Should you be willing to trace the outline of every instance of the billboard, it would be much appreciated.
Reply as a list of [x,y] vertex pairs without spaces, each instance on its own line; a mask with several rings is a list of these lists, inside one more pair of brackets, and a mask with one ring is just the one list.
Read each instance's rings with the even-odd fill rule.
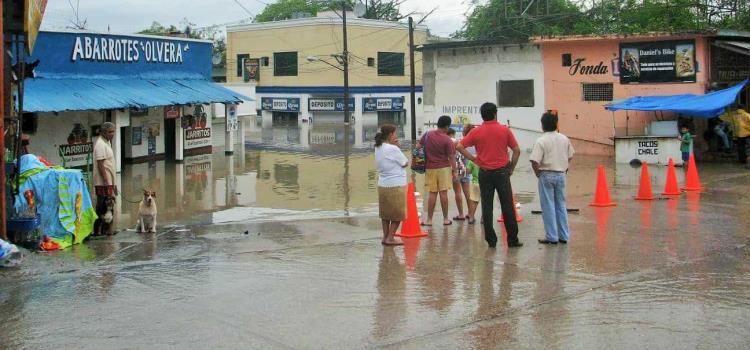
[[669,41],[626,43],[620,43],[620,53],[619,68],[621,84],[644,83],[659,83],[692,82],[696,81],[697,66],[695,58],[695,40],[687,41]]

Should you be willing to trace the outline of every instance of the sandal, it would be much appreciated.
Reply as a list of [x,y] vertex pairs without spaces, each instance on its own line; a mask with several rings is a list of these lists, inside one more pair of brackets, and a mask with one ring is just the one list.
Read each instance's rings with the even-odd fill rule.
[[461,221],[465,220],[465,218],[461,216],[457,216],[453,217],[453,220],[460,221]]
[[446,222],[448,223],[444,222],[443,223],[444,226],[452,225],[453,222],[451,221]]
[[470,225],[474,225],[476,221],[475,219],[468,219],[468,224]]

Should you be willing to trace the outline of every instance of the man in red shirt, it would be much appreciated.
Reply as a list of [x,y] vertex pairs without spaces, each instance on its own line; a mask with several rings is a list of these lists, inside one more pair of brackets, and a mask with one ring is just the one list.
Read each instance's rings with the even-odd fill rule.
[[452,190],[453,182],[457,174],[455,158],[455,148],[454,143],[447,133],[451,123],[451,118],[448,116],[441,116],[437,123],[438,129],[427,132],[424,134],[417,145],[417,148],[424,147],[426,159],[425,168],[425,187],[429,193],[428,202],[427,220],[422,223],[422,225],[431,226],[437,199],[439,193],[444,220],[442,225],[449,225],[453,222],[449,219],[448,212],[448,190]]
[[[516,140],[510,129],[497,121],[497,108],[495,104],[487,102],[480,107],[481,116],[484,121],[482,125],[474,129],[456,145],[456,149],[480,167],[479,181],[481,196],[482,216],[486,240],[492,249],[497,245],[497,237],[493,225],[494,221],[493,214],[494,193],[497,191],[499,198],[506,231],[508,247],[519,247],[523,245],[518,239],[518,226],[516,221],[512,191],[510,179],[520,156],[520,149]],[[475,156],[469,153],[465,147],[476,147],[477,155]],[[509,159],[508,148],[512,149],[512,159]]]

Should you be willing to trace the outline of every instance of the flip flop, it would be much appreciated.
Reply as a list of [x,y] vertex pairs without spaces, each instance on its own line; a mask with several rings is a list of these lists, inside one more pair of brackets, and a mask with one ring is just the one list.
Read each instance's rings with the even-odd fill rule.
[[443,222],[443,225],[446,226],[450,225],[454,222],[450,221],[447,223]]
[[421,222],[420,225],[423,226],[428,226],[428,227],[433,225],[431,224],[427,224],[423,222]]
[[391,243],[387,242],[381,242],[382,245],[387,246],[399,246],[405,244],[402,242],[395,242]]
[[474,225],[476,221],[475,219],[468,219],[468,224],[470,225]]
[[453,217],[453,220],[460,221],[464,221],[465,219],[464,217],[460,216],[457,216]]

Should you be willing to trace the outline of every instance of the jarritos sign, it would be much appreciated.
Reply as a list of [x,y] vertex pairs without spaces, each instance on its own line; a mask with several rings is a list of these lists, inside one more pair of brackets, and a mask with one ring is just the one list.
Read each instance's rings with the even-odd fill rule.
[[65,167],[78,167],[87,165],[88,161],[91,156],[93,152],[93,145],[91,142],[87,142],[87,143],[64,145],[59,146],[59,151],[61,156],[64,160]]
[[185,130],[185,149],[194,149],[198,148],[209,147],[212,145],[211,141],[211,137],[212,137],[210,128],[199,128],[195,129],[191,129]]
[[76,123],[67,138],[67,144],[63,144],[59,146],[59,153],[66,168],[87,166],[92,157],[93,151],[93,145],[89,140],[89,135],[84,126],[80,123]]

